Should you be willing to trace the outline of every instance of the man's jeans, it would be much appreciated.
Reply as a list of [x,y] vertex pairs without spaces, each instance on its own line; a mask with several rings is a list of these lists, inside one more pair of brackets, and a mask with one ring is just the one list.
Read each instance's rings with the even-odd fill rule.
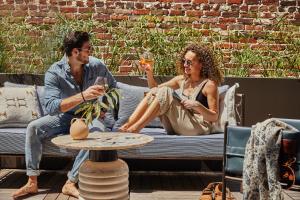
[[[53,116],[47,115],[29,123],[26,133],[25,152],[26,163],[27,173],[28,176],[37,176],[40,174],[39,169],[39,165],[41,160],[42,154],[42,141],[46,138],[52,137],[64,133],[69,133],[70,123],[71,119],[75,116],[68,114],[65,113]],[[73,182],[78,182],[78,171],[80,166],[84,160],[88,158],[88,151],[81,150],[76,157],[72,170],[68,174],[68,179]],[[90,127],[90,132],[97,131],[101,131],[105,130],[104,126],[99,120],[95,119]]]

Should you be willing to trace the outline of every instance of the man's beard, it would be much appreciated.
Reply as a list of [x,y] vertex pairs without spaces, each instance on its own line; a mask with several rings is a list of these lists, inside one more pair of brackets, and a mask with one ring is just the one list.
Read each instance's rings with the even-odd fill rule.
[[88,56],[85,60],[81,55],[78,55],[77,58],[77,60],[83,64],[88,64],[89,60],[89,58]]

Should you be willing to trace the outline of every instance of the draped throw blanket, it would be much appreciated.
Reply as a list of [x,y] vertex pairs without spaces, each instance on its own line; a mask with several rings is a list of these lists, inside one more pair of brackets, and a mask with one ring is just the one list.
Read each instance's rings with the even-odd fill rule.
[[251,135],[247,143],[245,151],[245,157],[243,167],[243,200],[279,200],[283,199],[282,189],[279,180],[279,173],[278,156],[279,158],[282,130],[299,131],[291,126],[287,124],[276,119],[271,118],[264,121],[253,126],[251,131]]

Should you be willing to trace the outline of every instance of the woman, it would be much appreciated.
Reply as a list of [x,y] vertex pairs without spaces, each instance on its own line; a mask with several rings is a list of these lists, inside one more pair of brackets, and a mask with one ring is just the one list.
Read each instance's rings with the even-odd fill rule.
[[[121,131],[128,132],[138,132],[157,116],[159,116],[167,132],[173,134],[175,133],[181,135],[198,135],[210,133],[212,123],[218,120],[219,101],[218,90],[218,86],[222,81],[222,75],[216,64],[212,53],[207,48],[193,44],[186,47],[182,53],[178,63],[180,71],[184,74],[175,77],[169,81],[158,85],[154,79],[153,74],[152,66],[148,65],[143,66],[147,74],[148,85],[152,89],[140,103],[129,119],[120,129]],[[179,89],[178,94],[181,100],[174,95],[174,90],[176,90]]]

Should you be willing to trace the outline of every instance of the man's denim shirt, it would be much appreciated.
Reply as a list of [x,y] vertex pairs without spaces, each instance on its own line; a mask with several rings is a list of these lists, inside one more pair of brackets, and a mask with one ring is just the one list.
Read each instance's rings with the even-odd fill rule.
[[[61,113],[60,109],[60,105],[63,99],[72,96],[81,92],[80,86],[76,82],[74,78],[71,73],[69,64],[67,56],[64,56],[60,61],[53,64],[47,71],[45,75],[45,104],[46,110],[48,114],[53,115]],[[99,76],[106,77],[108,82],[109,88],[116,88],[116,81],[103,62],[99,59],[90,56],[88,64],[84,65],[84,74],[82,90],[83,91],[95,83],[96,78]],[[73,114],[80,107],[77,106],[66,113]]]

